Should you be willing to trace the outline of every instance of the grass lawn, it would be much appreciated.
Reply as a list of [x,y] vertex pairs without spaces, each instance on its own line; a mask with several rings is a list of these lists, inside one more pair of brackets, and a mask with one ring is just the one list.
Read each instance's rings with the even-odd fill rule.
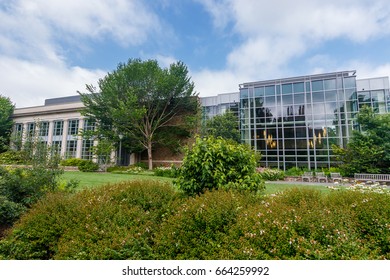
[[[72,171],[68,171],[63,174],[62,178],[67,181],[74,179],[79,181],[79,189],[89,188],[110,183],[115,183],[124,181],[135,180],[156,180],[161,181],[172,182],[173,179],[170,178],[154,176],[150,174],[146,175],[145,174],[139,175],[125,174],[105,173],[101,173]],[[296,187],[300,188],[302,187],[315,189],[325,193],[331,191],[325,186],[316,186],[304,184],[296,183],[298,184],[285,184],[282,182],[266,182],[266,189],[265,193],[270,194],[282,191],[291,188]]]
[[68,181],[72,179],[79,181],[79,188],[81,189],[94,187],[110,183],[115,183],[124,181],[135,180],[151,180],[168,181],[172,181],[172,178],[159,177],[151,175],[143,175],[121,174],[109,173],[87,172],[72,171],[68,171],[63,173],[62,179]]

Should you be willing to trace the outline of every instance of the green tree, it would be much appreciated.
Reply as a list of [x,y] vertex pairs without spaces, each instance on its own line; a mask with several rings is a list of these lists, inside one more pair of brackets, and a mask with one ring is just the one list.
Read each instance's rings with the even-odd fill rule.
[[203,135],[208,136],[221,137],[225,139],[230,139],[240,143],[241,139],[239,130],[238,125],[238,120],[237,116],[230,111],[226,111],[223,115],[217,115],[212,118],[205,121],[203,128]]
[[14,110],[14,105],[8,97],[3,97],[5,96],[0,95],[0,153],[1,153],[7,150],[10,141],[10,137],[12,132],[13,123],[12,119],[12,115]]
[[[189,76],[187,67],[181,62],[173,63],[167,68],[161,68],[155,60],[143,61],[139,59],[131,59],[126,63],[120,63],[115,71],[108,74],[98,82],[99,90],[87,84],[87,93],[79,93],[85,106],[83,114],[98,122],[97,134],[118,143],[119,134],[123,134],[124,145],[130,146],[133,152],[147,150],[148,154],[149,169],[152,169],[152,150],[157,141],[164,145],[164,139],[171,138],[167,132],[175,133],[193,129],[195,122],[186,119],[197,115],[199,104],[194,89],[194,85]],[[170,127],[176,129],[166,129]]]
[[372,107],[363,107],[358,114],[357,121],[361,127],[361,131],[354,131],[350,140],[345,149],[334,145],[333,150],[335,154],[342,163],[341,168],[345,176],[351,176],[355,173],[390,173],[390,114],[374,114]]

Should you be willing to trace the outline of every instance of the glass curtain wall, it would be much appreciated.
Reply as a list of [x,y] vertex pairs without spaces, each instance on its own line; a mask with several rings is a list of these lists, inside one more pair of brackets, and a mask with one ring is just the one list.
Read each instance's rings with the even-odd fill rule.
[[330,167],[335,160],[332,155],[332,144],[344,146],[353,129],[354,121],[358,108],[358,103],[356,91],[356,78],[353,72],[341,72],[331,74],[317,75],[286,79],[243,84],[240,89],[240,127],[242,140],[261,153],[263,166],[287,169],[294,167],[308,167],[312,169],[317,169],[323,167]]

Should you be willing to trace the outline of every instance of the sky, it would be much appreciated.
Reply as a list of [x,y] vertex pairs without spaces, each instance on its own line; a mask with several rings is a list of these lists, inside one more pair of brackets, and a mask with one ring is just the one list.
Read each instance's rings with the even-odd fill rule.
[[358,78],[390,76],[390,4],[388,0],[169,0],[0,0],[0,95],[9,97],[17,108],[44,105],[44,99],[75,95],[79,92],[85,92],[85,84],[97,85],[98,81],[117,68],[118,63],[126,63],[129,59],[138,58],[143,60],[156,59],[162,67],[168,67],[171,63],[182,61],[187,65],[197,93],[201,96],[210,96],[222,93],[237,92],[241,83],[345,70],[357,70]]

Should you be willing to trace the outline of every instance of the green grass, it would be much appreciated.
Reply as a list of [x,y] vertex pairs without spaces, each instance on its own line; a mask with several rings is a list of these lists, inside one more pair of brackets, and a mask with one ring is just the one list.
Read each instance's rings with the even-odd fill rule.
[[124,181],[135,180],[149,180],[168,181],[172,181],[172,178],[160,177],[154,176],[149,174],[147,175],[120,174],[112,173],[87,172],[72,171],[68,171],[63,173],[62,179],[66,181],[70,181],[72,179],[79,181],[79,189],[89,188],[107,184],[111,183],[115,183]]
[[[149,174],[141,174],[137,175],[129,174],[103,173],[69,171],[65,172],[62,178],[67,181],[74,179],[79,181],[79,189],[90,188],[110,183],[115,183],[124,181],[135,180],[156,180],[161,181],[172,182],[173,178],[160,177]],[[309,188],[319,190],[325,193],[331,191],[325,186],[317,186],[301,184],[299,182],[295,184],[288,183],[284,184],[285,183],[266,182],[266,189],[265,193],[270,194],[283,191],[294,187],[301,188]]]

